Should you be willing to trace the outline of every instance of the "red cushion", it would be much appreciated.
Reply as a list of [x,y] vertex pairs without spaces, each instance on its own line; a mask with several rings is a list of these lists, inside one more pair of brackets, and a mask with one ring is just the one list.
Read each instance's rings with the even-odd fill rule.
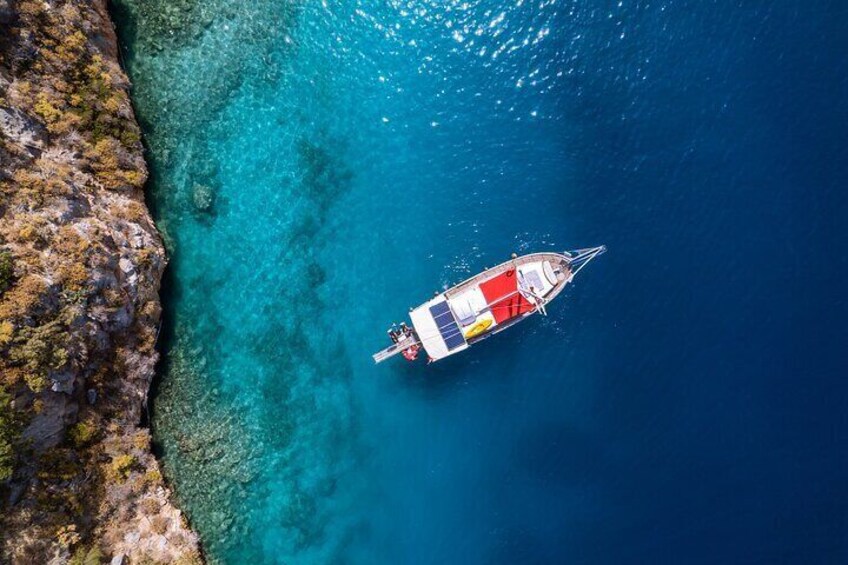
[[514,269],[503,273],[492,279],[480,284],[480,288],[491,310],[497,324],[499,324],[521,314],[533,310],[534,306],[521,295],[517,293],[517,277]]

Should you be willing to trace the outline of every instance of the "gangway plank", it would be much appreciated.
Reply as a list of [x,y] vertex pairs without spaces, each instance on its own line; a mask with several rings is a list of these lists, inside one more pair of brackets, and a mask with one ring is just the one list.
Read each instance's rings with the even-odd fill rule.
[[405,350],[416,345],[421,345],[421,341],[419,340],[418,336],[413,334],[399,341],[372,355],[375,363],[379,363],[389,358],[401,353]]

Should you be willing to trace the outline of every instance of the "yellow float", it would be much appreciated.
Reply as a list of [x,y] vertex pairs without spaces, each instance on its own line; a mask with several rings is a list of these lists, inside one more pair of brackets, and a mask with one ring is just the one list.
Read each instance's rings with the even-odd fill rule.
[[492,319],[484,319],[474,324],[464,335],[466,339],[470,339],[476,337],[484,332],[492,325],[493,321]]

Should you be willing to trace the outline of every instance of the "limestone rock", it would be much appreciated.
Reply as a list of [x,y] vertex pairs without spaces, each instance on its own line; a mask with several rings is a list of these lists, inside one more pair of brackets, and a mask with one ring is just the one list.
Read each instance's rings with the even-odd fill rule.
[[[0,106],[0,134],[7,139],[12,141],[23,148],[32,149],[40,149],[44,148],[45,131],[44,127],[32,118],[19,109]],[[0,18],[2,18],[2,0],[0,0]]]
[[23,437],[31,443],[34,450],[42,451],[55,446],[63,439],[66,427],[75,420],[78,409],[77,404],[70,399],[67,394],[51,392],[42,397],[42,409],[36,413],[23,433]]

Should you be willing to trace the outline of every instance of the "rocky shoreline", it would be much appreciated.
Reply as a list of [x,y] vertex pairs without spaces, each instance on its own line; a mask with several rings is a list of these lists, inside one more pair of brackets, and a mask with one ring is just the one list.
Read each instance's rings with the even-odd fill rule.
[[173,503],[150,447],[150,432],[140,425],[158,355],[155,348],[160,317],[159,286],[167,256],[144,202],[143,187],[147,176],[139,130],[128,95],[129,82],[118,63],[117,42],[104,0],[87,2],[0,0],[0,311],[0,562],[23,563],[175,562],[200,563],[199,540]]

